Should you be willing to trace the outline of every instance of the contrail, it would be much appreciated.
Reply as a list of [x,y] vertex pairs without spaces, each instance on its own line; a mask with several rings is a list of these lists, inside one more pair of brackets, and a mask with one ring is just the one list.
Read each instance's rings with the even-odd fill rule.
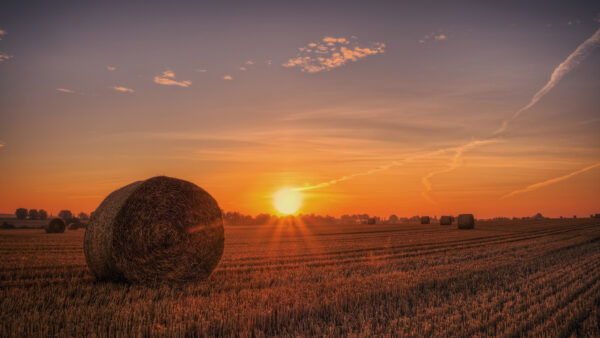
[[[600,42],[600,28],[593,35],[578,46],[575,51],[570,54],[564,61],[555,68],[549,80],[531,99],[528,104],[519,109],[509,118],[503,121],[500,127],[486,139],[490,140],[497,139],[506,129],[512,121],[518,118],[521,114],[529,109],[542,99],[549,91],[557,85],[562,78],[586,57],[593,48],[597,47]],[[459,146],[452,163],[450,167],[441,170],[430,172],[422,178],[426,191],[421,194],[429,201],[434,202],[429,193],[432,189],[429,179],[435,175],[448,172],[458,168],[461,162],[461,157],[465,150],[485,143],[475,143],[479,141],[472,141],[460,147]]]
[[504,121],[499,129],[495,131],[493,135],[503,133],[510,123],[517,118],[525,111],[532,107],[539,101],[569,72],[587,56],[591,50],[598,46],[600,39],[600,28],[593,35],[577,47],[575,51],[568,56],[553,72],[549,80],[544,87],[541,88],[532,98],[529,103],[514,113],[512,117]]
[[500,127],[488,137],[482,140],[474,140],[460,146],[440,149],[435,151],[409,157],[402,160],[398,160],[366,171],[344,176],[314,185],[296,188],[298,190],[311,190],[325,187],[355,178],[355,177],[368,175],[402,165],[407,162],[420,158],[425,158],[447,152],[454,151],[455,155],[452,163],[450,167],[429,173],[421,179],[427,191],[421,194],[430,201],[433,201],[428,194],[432,189],[430,178],[438,174],[448,172],[457,168],[460,164],[462,159],[461,157],[464,152],[469,149],[477,146],[497,141],[501,135],[512,121],[516,119],[524,112],[533,106],[543,98],[563,77],[586,57],[593,48],[597,47],[600,42],[600,28],[593,35],[577,47],[575,51],[568,56],[553,72],[549,80],[532,98],[529,103],[518,110],[509,118],[503,121]]
[[576,171],[563,176],[558,177],[541,182],[527,186],[525,188],[513,191],[501,197],[503,199],[511,197],[520,194],[528,192],[556,183],[566,180],[572,177],[580,174],[600,166],[600,162],[596,163],[582,169]]
[[434,204],[436,204],[435,200],[428,194],[432,189],[432,185],[429,179],[434,176],[440,174],[444,173],[449,172],[459,167],[462,163],[462,154],[467,150],[474,147],[481,145],[497,142],[500,140],[496,139],[488,139],[486,140],[475,140],[454,149],[455,153],[451,164],[449,167],[435,171],[429,173],[422,178],[422,182],[426,190],[420,194],[425,198],[425,199]]
[[361,176],[364,176],[389,169],[393,167],[397,167],[414,160],[421,158],[426,158],[432,156],[441,154],[448,151],[453,151],[457,149],[453,147],[451,148],[446,148],[424,153],[419,153],[405,158],[405,159],[396,161],[365,171],[347,175],[327,181],[313,185],[295,188],[295,190],[300,191],[312,190],[326,187]]

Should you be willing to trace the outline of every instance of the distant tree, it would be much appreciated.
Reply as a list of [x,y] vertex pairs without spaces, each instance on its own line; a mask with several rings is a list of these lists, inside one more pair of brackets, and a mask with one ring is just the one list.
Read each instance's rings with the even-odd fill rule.
[[388,221],[390,224],[394,224],[398,223],[398,216],[397,216],[393,214],[389,216]]
[[48,216],[47,212],[44,209],[40,209],[38,212],[39,219],[42,220],[46,220]]
[[39,218],[39,214],[38,210],[34,209],[30,209],[29,212],[29,219],[32,220],[37,220]]
[[18,208],[17,210],[16,208],[15,214],[17,218],[17,219],[22,220],[26,219],[28,214],[28,213],[27,209],[23,208]]
[[88,214],[84,213],[85,212],[81,212],[78,214],[78,218],[81,220],[89,220],[89,218]]
[[68,220],[73,218],[73,215],[71,211],[69,210],[61,210],[58,215],[58,217],[63,219],[64,220]]

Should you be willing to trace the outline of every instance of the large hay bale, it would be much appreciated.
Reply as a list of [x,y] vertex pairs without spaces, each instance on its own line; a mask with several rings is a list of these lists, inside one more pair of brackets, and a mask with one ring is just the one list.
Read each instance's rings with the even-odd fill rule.
[[430,217],[428,216],[422,216],[420,220],[421,224],[430,224]]
[[65,229],[65,222],[60,218],[53,218],[48,224],[45,228],[46,233],[64,233]]
[[452,216],[441,216],[440,219],[440,225],[451,225],[453,221]]
[[183,282],[203,279],[209,276],[219,262],[224,250],[224,231],[221,211],[216,201],[204,190],[192,183],[174,178],[161,176],[142,181],[135,182],[110,193],[97,209],[89,223],[85,234],[84,249],[87,263],[91,271],[98,279],[109,280],[126,280],[132,282],[150,283],[161,282]]
[[474,227],[475,220],[473,214],[460,214],[457,221],[459,230],[460,229],[473,229]]

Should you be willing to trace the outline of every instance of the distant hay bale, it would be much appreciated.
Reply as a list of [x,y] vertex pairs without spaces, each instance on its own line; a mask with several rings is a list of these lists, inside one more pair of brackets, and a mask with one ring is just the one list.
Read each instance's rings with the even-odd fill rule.
[[440,225],[451,225],[453,221],[452,216],[441,216],[440,219]]
[[79,224],[74,222],[72,223],[70,223],[67,228],[70,230],[75,230],[79,229]]
[[0,225],[0,229],[15,229],[16,227],[12,224],[9,223],[5,221],[1,224],[3,225]]
[[422,216],[420,220],[421,224],[430,224],[430,217],[428,216]]
[[127,185],[109,194],[96,210],[87,227],[84,240],[84,250],[88,266],[93,274],[100,280],[126,280],[130,282],[148,283],[165,282],[182,282],[206,279],[216,267],[223,253],[224,247],[224,232],[222,214],[217,202],[204,190],[192,183],[174,178],[159,176]]
[[475,220],[473,214],[460,214],[457,220],[459,230],[460,229],[473,229],[474,227]]
[[45,228],[46,233],[64,233],[65,229],[65,223],[62,219],[58,218],[53,218],[48,224]]

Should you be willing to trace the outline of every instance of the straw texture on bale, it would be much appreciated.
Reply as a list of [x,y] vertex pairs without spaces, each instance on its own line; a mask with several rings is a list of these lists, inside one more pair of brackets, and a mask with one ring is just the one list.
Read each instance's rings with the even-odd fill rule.
[[473,214],[460,214],[457,220],[459,230],[460,229],[473,229],[474,227],[475,220]]
[[65,229],[65,223],[62,219],[58,218],[53,218],[45,228],[46,233],[64,233]]
[[201,280],[209,276],[219,262],[224,250],[224,231],[221,211],[216,201],[204,190],[192,183],[174,178],[161,176],[142,181],[135,182],[110,193],[96,210],[87,227],[84,242],[84,250],[87,263],[91,271],[99,280],[126,280],[130,282],[148,283],[165,282],[181,282]]
[[441,216],[440,219],[440,225],[451,225],[453,220],[451,216]]
[[428,216],[422,216],[420,221],[422,225],[423,224],[430,224],[430,217]]

